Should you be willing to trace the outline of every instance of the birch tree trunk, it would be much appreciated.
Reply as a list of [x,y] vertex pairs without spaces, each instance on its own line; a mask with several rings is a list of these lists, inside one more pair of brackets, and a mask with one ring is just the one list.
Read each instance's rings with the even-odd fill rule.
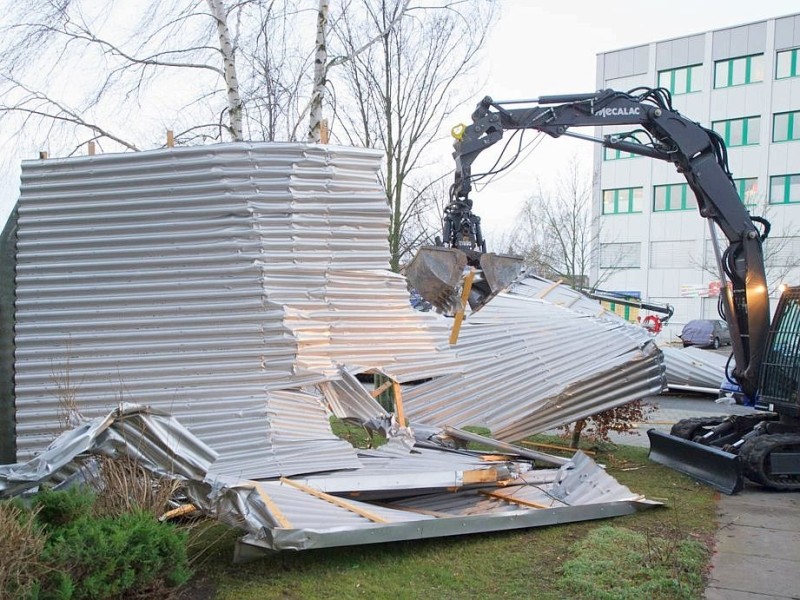
[[326,35],[329,0],[319,0],[316,39],[316,47],[314,65],[314,79],[310,107],[310,120],[308,136],[309,142],[320,143],[323,114],[322,110],[327,76],[327,56]]
[[235,51],[227,21],[227,15],[224,0],[207,0],[211,12],[217,23],[220,50],[223,60],[223,70],[227,93],[229,120],[228,130],[233,141],[239,141],[243,140],[242,129],[242,103],[239,92],[239,83],[237,78],[235,58]]

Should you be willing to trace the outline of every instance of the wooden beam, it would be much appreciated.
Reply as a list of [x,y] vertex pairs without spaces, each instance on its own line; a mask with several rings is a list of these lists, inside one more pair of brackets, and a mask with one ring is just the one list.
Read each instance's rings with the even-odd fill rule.
[[270,513],[278,523],[281,528],[289,529],[293,528],[292,524],[258,482],[253,481],[251,482]]
[[471,289],[475,274],[475,270],[472,268],[465,278],[461,298],[461,307],[455,314],[453,326],[449,341],[450,345],[455,345],[457,341],[462,323],[464,318],[464,314],[466,309],[466,305]]
[[95,155],[96,149],[96,145],[94,141],[89,141],[87,145],[88,147],[88,155],[91,156]]
[[161,515],[158,519],[161,522],[196,512],[198,509],[195,505],[191,504],[185,504],[173,509],[168,511]]
[[452,518],[457,515],[426,509],[405,506],[400,504],[390,504],[392,503],[380,502],[379,505],[383,507],[391,509],[416,513],[439,518]]
[[300,490],[313,496],[345,509],[374,522],[387,524],[391,522],[376,514],[355,505],[340,498],[320,491],[295,481],[282,477],[280,482]]
[[495,483],[498,479],[498,472],[494,469],[477,469],[473,470],[462,471],[462,481],[464,485],[484,483]]
[[539,509],[545,509],[552,508],[554,507],[539,503],[522,499],[491,491],[479,490],[479,494],[503,500],[512,503],[527,507]]
[[39,154],[39,159],[47,159],[48,157],[48,152],[46,151],[40,151]]
[[538,447],[551,449],[558,450],[565,452],[571,453],[573,454],[579,450],[585,454],[593,456],[597,453],[594,451],[586,450],[578,448],[578,449],[569,448],[569,447],[552,444],[545,443],[533,442],[523,440],[519,442],[522,445],[532,447]]
[[329,134],[328,119],[322,119],[320,123],[320,140],[322,144],[329,144]]
[[377,388],[376,388],[369,393],[374,398],[376,398],[385,391],[391,387],[392,387],[393,383],[391,380],[388,380],[382,384]]
[[558,281],[554,282],[549,286],[540,292],[536,297],[540,299],[544,298],[546,296],[562,284],[562,280],[560,278]]
[[406,427],[407,425],[404,410],[401,387],[399,383],[395,381],[392,381],[392,386],[395,404],[396,415],[398,422],[401,427]]
[[167,130],[166,135],[166,147],[170,148],[174,147],[174,134],[173,130]]

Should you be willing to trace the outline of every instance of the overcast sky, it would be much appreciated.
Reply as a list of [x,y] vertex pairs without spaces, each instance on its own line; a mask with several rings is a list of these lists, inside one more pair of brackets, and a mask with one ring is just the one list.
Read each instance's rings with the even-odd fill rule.
[[[593,91],[596,86],[596,57],[599,53],[785,15],[800,12],[800,3],[795,0],[770,0],[759,2],[751,0],[672,0],[668,2],[602,2],[583,0],[548,2],[533,0],[499,0],[503,14],[492,32],[483,73],[487,87],[474,101],[485,95],[498,99],[529,98],[541,95]],[[512,226],[516,213],[539,179],[545,187],[553,184],[561,166],[577,154],[587,170],[591,169],[592,143],[562,138],[555,140],[547,138],[522,164],[516,165],[512,173],[472,196],[489,241],[498,240],[504,230]],[[474,106],[468,106],[459,117],[467,121]],[[485,166],[479,157],[472,172],[479,172]],[[482,209],[482,205],[492,206],[490,210]]]
[[[498,99],[530,98],[538,95],[593,91],[595,87],[595,69],[597,53],[793,13],[800,11],[798,0],[772,0],[757,2],[750,0],[673,0],[667,3],[572,0],[568,2],[547,2],[535,0],[498,0],[503,11],[491,34],[483,61],[474,83],[480,91],[458,114],[455,119],[467,122],[477,100],[486,94]],[[539,181],[545,186],[552,185],[559,170],[576,153],[589,170],[592,150],[591,144],[563,139],[547,139],[507,176],[473,195],[476,213],[481,215],[490,242],[512,225],[519,207]],[[14,174],[0,192],[0,223],[4,223],[7,215],[18,194],[18,175]],[[443,146],[441,161],[443,168],[453,168],[448,148]],[[478,173],[484,165],[479,158],[473,169]],[[124,123],[111,128],[124,131]],[[333,0],[330,10],[334,10],[338,0]]]

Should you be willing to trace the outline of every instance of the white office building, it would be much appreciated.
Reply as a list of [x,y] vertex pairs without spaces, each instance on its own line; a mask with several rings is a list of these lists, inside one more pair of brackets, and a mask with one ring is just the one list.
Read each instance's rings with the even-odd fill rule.
[[[638,86],[669,88],[675,108],[685,116],[717,131],[727,143],[730,167],[740,194],[752,214],[767,217],[773,228],[765,247],[768,280],[775,307],[779,284],[800,285],[800,14],[796,14],[600,54],[597,58],[597,87],[627,91]],[[719,286],[707,221],[699,216],[694,196],[683,178],[670,163],[598,147],[595,153],[594,207],[598,231],[599,259],[591,278],[603,289],[628,292],[652,302],[672,304],[676,310],[667,338],[679,333],[682,324],[694,318],[716,318]],[[596,133],[603,135],[627,129],[606,127]]]

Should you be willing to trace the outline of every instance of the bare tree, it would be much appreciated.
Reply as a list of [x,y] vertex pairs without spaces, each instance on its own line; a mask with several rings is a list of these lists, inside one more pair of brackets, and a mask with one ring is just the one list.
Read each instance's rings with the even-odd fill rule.
[[[175,139],[180,143],[223,139],[242,140],[246,123],[253,124],[246,111],[252,110],[256,119],[266,114],[284,116],[279,127],[275,118],[266,131],[272,135],[288,136],[291,108],[274,106],[280,100],[286,105],[297,98],[298,93],[278,93],[277,89],[298,88],[309,79],[294,75],[301,60],[291,60],[291,69],[286,69],[286,52],[282,47],[277,59],[267,52],[278,47],[257,44],[269,38],[273,26],[280,32],[288,18],[297,14],[289,0],[151,0],[147,3],[91,2],[84,0],[27,0],[23,2],[5,1],[6,22],[0,47],[0,121],[19,130],[37,125],[46,134],[76,141],[74,150],[91,140],[105,140],[130,150],[145,146],[157,122],[160,128],[165,120],[180,126]],[[266,94],[261,92],[261,82],[283,80]],[[141,115],[143,106],[158,107],[149,119]],[[125,122],[125,132],[114,131],[111,122]],[[264,128],[253,128],[264,134]]]
[[398,271],[414,241],[425,237],[421,231],[407,236],[411,223],[420,224],[418,208],[430,186],[421,172],[430,160],[430,145],[445,134],[443,124],[456,107],[464,105],[468,93],[458,89],[458,84],[473,67],[495,13],[491,0],[466,0],[450,3],[434,3],[425,7],[409,7],[406,0],[350,0],[330,28],[347,61],[328,78],[337,85],[337,116],[342,122],[341,132],[336,136],[352,144],[382,148],[386,153],[382,182],[391,212],[389,239],[392,268]]
[[[800,247],[795,247],[795,242],[800,236],[800,230],[792,221],[780,223],[767,238],[763,246],[764,262],[767,278],[767,284],[771,294],[777,294],[781,284],[788,280],[800,270]],[[720,278],[720,271],[709,239],[702,257],[692,256],[690,260],[690,264],[706,273],[716,281]],[[754,204],[748,204],[751,213],[769,221],[773,220],[774,205],[769,204],[763,195],[757,195],[750,199]],[[720,243],[720,248],[723,253],[727,245],[726,239],[717,227],[717,238]]]
[[[540,186],[538,191],[527,200],[520,212],[518,225],[513,232],[508,251],[524,256],[528,266],[545,277],[562,280],[575,288],[587,287],[590,268],[598,260],[600,229],[591,211],[592,193],[592,182],[590,172],[583,168],[578,159],[574,157],[559,177],[555,189],[551,192],[544,191]],[[601,279],[606,279],[611,273],[606,268]],[[594,288],[602,282],[595,281]]]

